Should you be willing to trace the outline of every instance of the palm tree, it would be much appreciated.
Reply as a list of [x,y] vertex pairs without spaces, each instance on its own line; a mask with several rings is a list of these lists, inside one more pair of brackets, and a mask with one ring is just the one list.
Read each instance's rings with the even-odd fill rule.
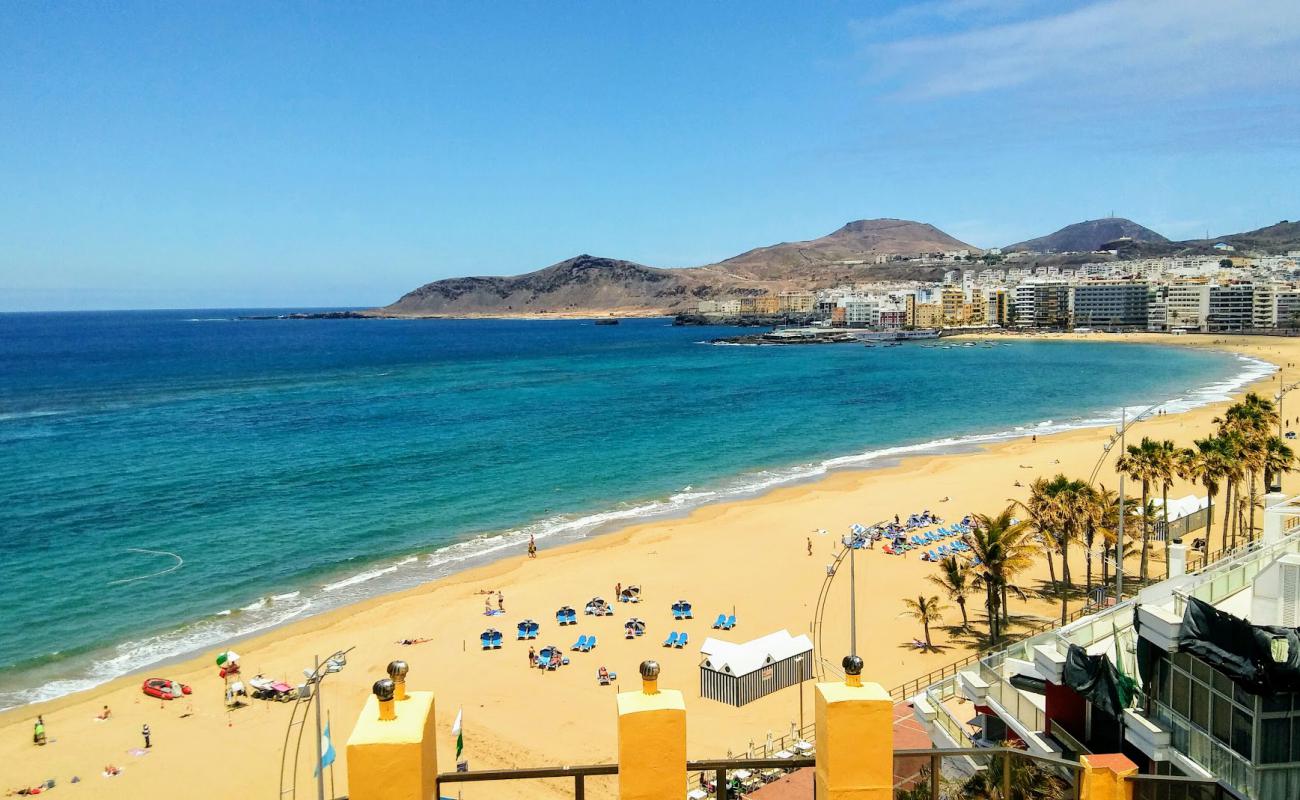
[[[1126,452],[1117,460],[1116,469],[1141,484],[1141,500],[1142,508],[1146,508],[1149,501],[1149,494],[1151,483],[1160,479],[1161,445],[1148,437],[1143,437],[1139,445],[1129,445]],[[1148,553],[1150,532],[1144,515],[1142,528],[1139,572],[1141,581],[1146,581],[1148,577]]]
[[[1234,469],[1238,474],[1237,480],[1249,476],[1249,531],[1247,539],[1254,539],[1254,510],[1256,495],[1255,481],[1257,473],[1263,470],[1263,457],[1264,444],[1271,435],[1271,431],[1278,421],[1278,415],[1273,402],[1252,392],[1226,410],[1223,417],[1214,419],[1219,426],[1220,437],[1235,433],[1239,438],[1235,440],[1240,469]],[[1238,509],[1237,529],[1241,526],[1240,511],[1241,502],[1234,504],[1228,500],[1227,504],[1230,509],[1235,505]],[[1236,481],[1229,481],[1225,496],[1230,497]]]
[[[1178,468],[1181,475],[1187,479],[1203,485],[1207,492],[1207,501],[1206,555],[1208,556],[1214,518],[1214,499],[1219,490],[1220,483],[1225,473],[1223,452],[1218,437],[1194,440],[1193,447],[1185,449],[1180,453]],[[1224,544],[1226,548],[1226,530]]]
[[1293,469],[1296,457],[1294,452],[1281,437],[1273,436],[1266,439],[1262,461],[1266,487],[1270,484],[1274,476],[1279,476]]
[[999,640],[999,611],[1005,604],[1007,587],[1013,577],[1032,563],[1036,547],[1029,537],[1029,527],[1024,521],[1012,521],[1016,504],[1012,503],[996,516],[975,515],[975,523],[969,542],[978,565],[973,567],[972,588],[985,590],[991,645]]
[[1071,587],[1071,577],[1068,557],[1070,542],[1082,537],[1082,529],[1088,519],[1093,498],[1093,490],[1085,481],[1069,479],[1061,473],[1049,480],[1039,479],[1031,484],[1029,501],[1025,506],[1035,527],[1052,531],[1062,562],[1062,579],[1059,588],[1062,610],[1062,625],[1066,621],[1068,613],[1068,593]]
[[916,599],[904,599],[905,613],[923,624],[926,648],[932,648],[931,638],[929,625],[931,621],[937,621],[941,619],[942,613],[946,608],[940,601],[938,595],[927,597],[919,594]]
[[1157,479],[1160,483],[1163,521],[1165,532],[1165,553],[1166,575],[1168,575],[1169,554],[1171,545],[1171,535],[1169,529],[1168,491],[1173,485],[1173,479],[1178,473],[1178,466],[1179,450],[1173,440],[1163,440],[1158,444],[1157,463]]
[[1244,481],[1246,469],[1246,460],[1244,455],[1247,445],[1247,437],[1236,429],[1226,429],[1221,431],[1217,437],[1222,455],[1222,467],[1225,484],[1224,493],[1224,531],[1225,547],[1236,547],[1237,530],[1240,484]]
[[948,597],[956,602],[961,611],[963,630],[969,630],[969,625],[966,604],[966,594],[970,591],[969,579],[969,571],[965,562],[955,556],[950,556],[939,560],[939,573],[927,575],[927,579],[944,590]]

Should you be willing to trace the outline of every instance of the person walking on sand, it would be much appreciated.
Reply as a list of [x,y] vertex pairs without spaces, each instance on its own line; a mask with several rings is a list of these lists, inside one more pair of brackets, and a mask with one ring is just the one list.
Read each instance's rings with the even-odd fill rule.
[[812,541],[809,536],[807,539],[807,555],[811,557],[813,554],[813,546]]
[[537,658],[535,650],[531,645],[528,654],[529,666],[531,667],[536,665],[536,660]]
[[530,538],[528,546],[528,558],[535,558],[536,556],[537,548],[535,543],[535,539],[534,535],[530,534]]
[[497,596],[497,603],[498,611],[504,612],[504,604],[503,593],[498,589]]
[[144,745],[146,749],[151,749],[151,733],[149,725],[146,723],[143,724],[141,732],[144,740]]
[[621,596],[622,590],[621,581],[616,582],[615,593],[616,603]]

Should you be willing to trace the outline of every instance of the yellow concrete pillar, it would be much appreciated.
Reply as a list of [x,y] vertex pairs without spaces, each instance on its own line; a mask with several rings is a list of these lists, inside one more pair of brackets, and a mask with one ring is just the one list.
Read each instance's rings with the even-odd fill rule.
[[816,685],[815,719],[817,752],[815,773],[816,795],[820,800],[893,800],[893,702],[880,684],[861,682],[862,660],[854,655],[844,658],[846,681],[842,683],[821,683]]
[[1125,779],[1137,773],[1137,766],[1128,758],[1121,754],[1080,755],[1080,763],[1082,764],[1080,800],[1134,800],[1134,784]]
[[[401,661],[389,665],[390,678],[375,682],[373,696],[368,699],[347,742],[348,776],[348,793],[351,800],[428,800],[434,796],[437,765],[434,697],[431,692],[406,692],[404,685],[407,668]],[[399,684],[405,699],[395,698]]]
[[617,694],[618,730],[619,800],[678,800],[686,794],[686,717],[683,697],[680,691],[658,689],[659,664],[654,661],[645,661],[640,668],[643,684],[642,691],[625,692]]

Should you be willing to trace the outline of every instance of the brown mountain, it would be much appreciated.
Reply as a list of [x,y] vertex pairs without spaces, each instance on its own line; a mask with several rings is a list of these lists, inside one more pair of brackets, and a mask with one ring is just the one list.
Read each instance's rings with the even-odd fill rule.
[[1004,251],[1030,251],[1044,253],[1089,252],[1100,250],[1105,245],[1121,240],[1129,240],[1143,243],[1166,244],[1169,240],[1157,233],[1128,219],[1114,217],[1075,223],[1048,235],[1016,243],[1003,248]]
[[632,262],[583,254],[525,275],[456,278],[435,281],[410,292],[380,311],[394,315],[525,313],[557,313],[595,311],[624,311],[671,310],[695,304],[699,299],[762,293],[759,289],[739,287],[734,280],[715,281],[713,274],[706,270],[652,268]]
[[852,222],[825,237],[804,242],[784,243],[752,250],[719,263],[702,267],[665,269],[584,254],[524,275],[441,279],[418,288],[376,312],[388,315],[445,315],[506,313],[671,312],[694,306],[700,300],[756,295],[792,288],[817,288],[846,282],[901,279],[931,280],[941,275],[943,268],[874,264],[875,255],[893,254],[906,255],[967,249],[980,252],[926,223],[882,219]]
[[788,280],[794,278],[818,278],[824,275],[828,266],[863,261],[870,263],[879,255],[915,255],[963,250],[981,253],[979,249],[960,241],[929,224],[897,219],[875,219],[850,222],[835,232],[814,240],[779,244],[755,249],[720,262],[718,266],[736,274],[759,280]]

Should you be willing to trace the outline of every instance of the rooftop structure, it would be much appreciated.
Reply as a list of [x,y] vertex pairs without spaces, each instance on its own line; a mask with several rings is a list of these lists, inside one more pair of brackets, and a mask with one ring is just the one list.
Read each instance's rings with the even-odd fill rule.
[[[1238,797],[1253,800],[1300,797],[1300,634],[1295,627],[1300,621],[1300,501],[1268,495],[1262,536],[1197,572],[1186,573],[1187,547],[1176,541],[1170,548],[1170,578],[1141,590],[1136,597],[983,658],[949,678],[931,685],[914,698],[914,711],[939,747],[960,747],[1006,740],[1022,742],[1029,752],[1072,759],[1093,752],[1124,752],[1147,774],[1214,778]],[[958,697],[974,703],[973,726],[954,710]]]

